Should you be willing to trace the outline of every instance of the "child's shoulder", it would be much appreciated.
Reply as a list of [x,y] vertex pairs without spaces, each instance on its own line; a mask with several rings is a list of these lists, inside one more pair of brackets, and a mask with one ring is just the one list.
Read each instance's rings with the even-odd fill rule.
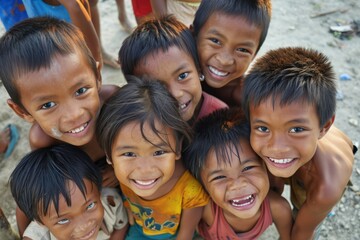
[[109,98],[116,92],[120,89],[120,87],[116,85],[110,84],[104,84],[103,86],[102,84],[99,94],[101,102],[102,103],[103,103]]

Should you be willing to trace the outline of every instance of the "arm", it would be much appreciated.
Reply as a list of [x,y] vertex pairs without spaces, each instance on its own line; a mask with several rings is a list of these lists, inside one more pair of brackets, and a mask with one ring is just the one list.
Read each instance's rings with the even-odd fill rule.
[[158,18],[167,14],[167,11],[166,0],[150,0],[153,12],[157,18]]
[[111,235],[109,239],[110,240],[120,240],[125,239],[125,238],[128,228],[129,225],[128,224],[121,229],[114,229],[114,230]]
[[196,228],[201,218],[203,210],[203,207],[194,207],[196,208],[184,209],[182,212],[180,223],[179,231],[177,237],[177,239],[181,240],[184,239],[192,239]]
[[268,194],[273,221],[278,231],[280,238],[278,239],[283,240],[290,240],[291,231],[293,222],[292,218],[292,214],[290,205],[288,201],[280,195],[270,190]]
[[91,21],[90,8],[88,0],[78,0],[74,1],[62,0],[58,0],[67,10],[69,14],[73,24],[78,27],[83,34],[86,42],[96,61],[100,62],[100,66],[102,66],[102,60],[101,53],[100,42],[95,29]]
[[20,237],[22,237],[26,229],[30,223],[31,222],[21,210],[19,207],[16,207],[16,219],[19,233]]

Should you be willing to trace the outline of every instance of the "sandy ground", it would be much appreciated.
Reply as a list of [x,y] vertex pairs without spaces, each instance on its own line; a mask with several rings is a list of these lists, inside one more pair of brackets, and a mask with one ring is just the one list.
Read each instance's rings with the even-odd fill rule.
[[[349,39],[342,40],[329,33],[329,27],[338,24],[346,24],[354,20],[360,20],[360,2],[356,0],[339,1],[311,0],[298,1],[292,0],[273,0],[273,15],[267,39],[258,55],[263,55],[267,50],[285,46],[300,46],[314,48],[326,54],[331,60],[338,78],[342,74],[347,74],[351,79],[338,82],[340,98],[337,103],[337,115],[335,124],[349,136],[355,144],[359,144],[360,138],[360,101],[357,95],[360,89],[359,71],[360,63],[360,36],[353,36]],[[322,228],[321,239],[360,239],[360,169],[359,154],[357,154],[351,179],[354,185],[348,188],[339,204],[334,208],[333,215],[327,218]],[[21,138],[14,152],[9,159],[3,161],[0,155],[0,204],[12,227],[16,231],[15,212],[15,205],[12,199],[7,183],[9,176],[21,157],[29,151],[28,139],[29,124],[18,117],[9,109],[6,103],[8,96],[4,88],[0,82],[0,130],[10,123],[15,123],[20,129]],[[108,52],[116,56],[123,40],[128,35],[121,27],[117,19],[117,10],[114,0],[101,0],[99,4],[101,19],[103,45]],[[104,67],[102,72],[104,83],[123,85],[124,79],[121,71]],[[278,239],[275,228],[271,227],[261,239]],[[126,9],[134,26],[135,24],[130,0],[126,0]],[[0,35],[5,31],[0,24]],[[8,239],[0,234],[0,239]],[[323,15],[320,13],[328,13]]]

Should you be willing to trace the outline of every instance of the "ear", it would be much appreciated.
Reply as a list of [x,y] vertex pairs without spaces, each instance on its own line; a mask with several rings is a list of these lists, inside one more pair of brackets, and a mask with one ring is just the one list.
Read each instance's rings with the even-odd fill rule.
[[320,131],[319,139],[321,139],[328,131],[333,124],[335,119],[335,115],[334,115],[324,124],[323,128]]
[[101,67],[100,64],[97,60],[96,63],[96,65],[98,73],[97,71],[98,78],[97,79],[98,88],[100,89],[102,84]]
[[178,151],[176,152],[176,156],[175,160],[180,160],[181,159],[181,155],[183,142],[182,139],[179,144]]
[[112,165],[112,162],[106,154],[106,162],[110,165]]
[[8,99],[7,102],[8,106],[21,118],[25,120],[30,123],[34,123],[35,121],[33,117],[25,110],[20,106],[13,102],[12,99]]

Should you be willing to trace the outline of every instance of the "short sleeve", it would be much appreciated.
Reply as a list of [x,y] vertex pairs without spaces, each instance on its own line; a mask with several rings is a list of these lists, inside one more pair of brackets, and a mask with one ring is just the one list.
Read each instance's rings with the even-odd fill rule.
[[193,208],[198,207],[204,206],[208,203],[209,199],[209,197],[199,182],[188,172],[185,174],[188,174],[187,178],[185,181],[185,187],[183,197],[183,204],[182,208],[185,209]]

